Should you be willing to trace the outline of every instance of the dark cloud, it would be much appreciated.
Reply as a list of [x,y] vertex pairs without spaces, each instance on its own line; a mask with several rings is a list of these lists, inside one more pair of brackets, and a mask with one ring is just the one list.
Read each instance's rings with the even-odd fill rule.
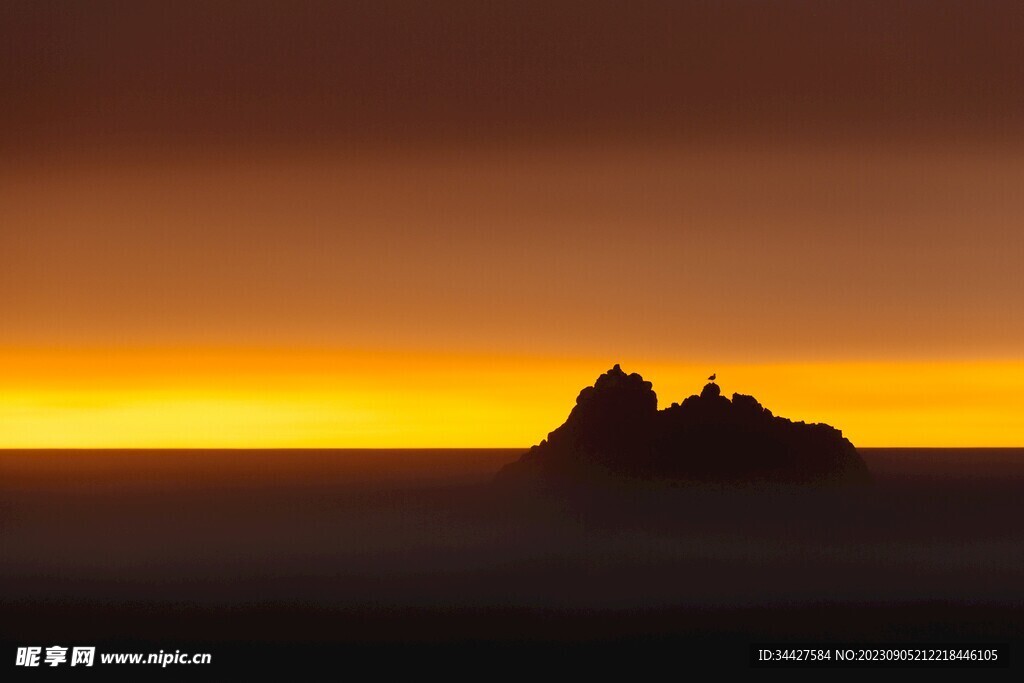
[[1024,11],[1018,2],[853,2],[614,2],[607,0],[502,2],[379,0],[360,2],[203,2],[7,2],[0,11],[0,83],[6,104],[0,111],[0,142],[7,151],[68,146],[255,145],[378,144],[535,140],[656,139],[695,136],[834,136],[957,137],[1015,140],[1024,132]]

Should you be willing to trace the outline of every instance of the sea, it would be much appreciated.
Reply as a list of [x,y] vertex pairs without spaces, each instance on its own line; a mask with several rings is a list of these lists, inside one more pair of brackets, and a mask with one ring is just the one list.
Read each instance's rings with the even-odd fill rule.
[[873,644],[1001,644],[1010,664],[1024,633],[1024,449],[860,449],[875,482],[865,489],[760,491],[675,488],[569,496],[498,489],[490,483],[498,469],[520,456],[524,449],[456,450],[0,450],[0,648],[13,664],[18,647],[83,644],[110,651],[211,652],[215,669],[223,673],[248,669],[292,671],[339,661],[398,666],[399,661],[471,671],[484,659],[528,669],[554,657],[572,672],[661,665],[686,658],[726,668],[748,668],[752,646],[765,643]]

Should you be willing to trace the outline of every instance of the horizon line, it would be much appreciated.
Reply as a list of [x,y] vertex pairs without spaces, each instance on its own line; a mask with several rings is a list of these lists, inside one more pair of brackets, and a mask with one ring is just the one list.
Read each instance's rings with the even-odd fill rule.
[[[48,452],[61,451],[72,452],[85,451],[124,452],[147,451],[158,452],[175,451],[179,452],[202,451],[341,451],[526,451],[534,446],[525,447],[505,446],[402,446],[396,447],[378,446],[366,447],[344,446],[271,446],[237,447],[202,446],[186,447],[175,446],[115,447],[8,447],[0,446],[0,453],[23,452]],[[859,450],[1024,450],[1024,445],[1006,446],[955,446],[889,446],[885,445],[861,446],[853,445]]]

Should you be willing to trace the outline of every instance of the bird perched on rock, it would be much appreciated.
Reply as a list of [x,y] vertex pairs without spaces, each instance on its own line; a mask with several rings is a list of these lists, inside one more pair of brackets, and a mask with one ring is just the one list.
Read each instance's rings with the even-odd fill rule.
[[713,381],[716,379],[716,373],[713,373],[712,375],[708,377],[708,380]]

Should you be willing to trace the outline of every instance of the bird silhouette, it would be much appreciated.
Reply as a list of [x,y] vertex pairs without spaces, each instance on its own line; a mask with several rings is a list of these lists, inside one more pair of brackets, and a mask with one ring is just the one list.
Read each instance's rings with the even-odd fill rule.
[[714,381],[716,378],[716,373],[713,373],[712,375],[708,377],[709,380]]

